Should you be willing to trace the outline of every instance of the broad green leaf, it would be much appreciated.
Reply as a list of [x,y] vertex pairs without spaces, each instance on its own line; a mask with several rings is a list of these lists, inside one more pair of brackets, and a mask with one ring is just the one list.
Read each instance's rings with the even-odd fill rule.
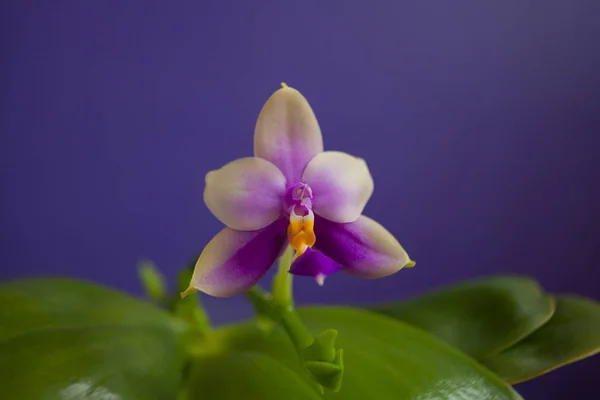
[[516,383],[528,380],[562,366],[593,355],[600,352],[600,304],[586,299],[575,297],[557,297],[556,310],[550,321],[538,330],[520,342],[508,349],[484,361],[485,365],[508,382]]
[[188,394],[190,400],[217,399],[227,400],[231,399],[260,400],[278,399],[291,400],[318,400],[323,398],[310,384],[295,371],[270,356],[253,351],[240,351],[240,352],[201,358],[191,371],[191,378],[192,386]]
[[210,342],[198,345],[203,350],[192,370],[190,400],[203,399],[328,399],[379,399],[474,399],[483,400],[520,399],[519,395],[496,376],[473,360],[427,333],[399,321],[365,311],[346,308],[310,308],[300,310],[301,318],[314,334],[332,328],[340,332],[335,345],[344,349],[344,375],[341,390],[337,393],[326,391],[323,396],[311,386],[311,381],[303,370],[289,338],[278,327],[272,331],[262,331],[253,323],[230,327],[216,332],[209,338]]
[[97,399],[108,400],[164,400],[177,398],[183,359],[178,342],[178,331],[182,328],[166,313],[150,305],[110,289],[83,282],[52,279],[34,279],[0,284],[0,385],[3,400]]
[[253,322],[233,325],[213,332],[203,341],[198,343],[196,360],[193,364],[189,375],[188,400],[219,399],[226,400],[230,399],[261,400],[277,399],[292,400],[314,400],[322,398],[308,376],[301,368],[295,351],[288,337],[280,330],[264,330],[254,320]]
[[515,277],[494,277],[459,284],[440,289],[412,299],[394,304],[378,307],[372,310],[379,313],[401,320],[428,332],[477,359],[481,359],[499,352],[518,342],[548,321],[554,311],[554,303],[552,298],[543,294],[537,284],[530,279]]

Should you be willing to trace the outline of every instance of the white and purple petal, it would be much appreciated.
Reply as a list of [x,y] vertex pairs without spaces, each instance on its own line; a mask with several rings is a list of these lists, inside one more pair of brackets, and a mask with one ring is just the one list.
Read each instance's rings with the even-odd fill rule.
[[315,213],[331,221],[340,223],[353,222],[359,218],[374,189],[374,183],[367,165],[364,160],[342,152],[328,151],[319,154],[310,161],[303,174],[302,179],[312,189],[313,201],[313,209]]
[[323,151],[323,141],[320,128],[314,113],[304,96],[294,89],[286,86],[276,91],[265,103],[259,115],[255,129],[254,138],[254,155],[269,161],[277,166],[283,173],[289,185],[299,183],[302,173],[309,162],[314,156]]
[[277,167],[268,161],[254,157],[249,157],[233,161],[218,170],[209,172],[206,176],[206,185],[204,193],[204,201],[211,212],[222,222],[229,227],[236,230],[255,230],[263,228],[277,219],[281,213],[283,199],[285,195],[286,185],[285,177]]
[[377,222],[365,216],[361,216],[354,222],[341,224],[330,221],[316,215],[314,228],[317,239],[314,248],[320,251],[343,267],[342,271],[361,278],[378,278],[388,276],[407,266],[411,266],[412,262],[408,255],[392,234]]
[[254,286],[273,264],[287,246],[286,230],[288,222],[281,218],[259,231],[238,231],[228,228],[223,229],[209,242],[201,254],[196,264],[190,286],[186,294],[197,290],[216,297],[230,297],[243,292]]

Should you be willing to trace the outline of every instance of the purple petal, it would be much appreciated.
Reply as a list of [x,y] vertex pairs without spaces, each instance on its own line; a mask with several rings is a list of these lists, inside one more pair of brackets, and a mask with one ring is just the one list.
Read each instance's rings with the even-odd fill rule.
[[190,286],[187,293],[195,289],[216,297],[231,297],[253,287],[275,262],[287,245],[286,230],[288,221],[282,217],[263,229],[256,231],[237,231],[226,227],[212,239],[205,248],[197,261]]
[[363,278],[378,278],[388,276],[398,271],[412,262],[408,255],[392,234],[379,224],[366,216],[362,216],[354,222],[342,224],[329,221],[316,215],[314,228],[316,236],[316,242],[314,248],[321,251],[343,267],[343,271],[351,275]]
[[313,202],[313,208],[315,213],[331,221],[344,223],[354,221],[359,218],[374,189],[374,183],[367,165],[364,160],[342,152],[327,151],[319,154],[310,161],[303,174],[302,180],[312,188]]
[[319,251],[307,248],[304,253],[297,258],[293,263],[289,272],[295,275],[302,276],[307,276],[315,278],[320,285],[322,285],[326,276],[333,274],[341,269],[340,265]]
[[315,155],[323,151],[323,142],[320,128],[314,113],[306,99],[296,90],[288,87],[284,87],[273,94],[264,105],[259,115],[254,134],[254,155],[269,161],[276,165],[283,173],[289,185],[299,183],[302,173],[309,162]]
[[285,178],[276,166],[265,160],[253,157],[249,157],[236,160],[217,170],[209,172],[206,176],[206,185],[204,193],[204,200],[207,206],[218,219],[230,228],[238,230],[255,230],[263,228],[273,222],[280,216],[286,188]]

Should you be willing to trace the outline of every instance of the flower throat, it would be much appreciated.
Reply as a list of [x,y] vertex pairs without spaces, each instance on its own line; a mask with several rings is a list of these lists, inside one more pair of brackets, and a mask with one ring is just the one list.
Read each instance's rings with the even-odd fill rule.
[[295,251],[294,260],[303,254],[307,248],[311,248],[316,243],[316,237],[314,233],[314,214],[312,210],[312,200],[313,196],[312,189],[307,184],[299,183],[289,188],[285,197],[285,211],[289,216],[289,225],[287,231],[288,240],[291,246]]

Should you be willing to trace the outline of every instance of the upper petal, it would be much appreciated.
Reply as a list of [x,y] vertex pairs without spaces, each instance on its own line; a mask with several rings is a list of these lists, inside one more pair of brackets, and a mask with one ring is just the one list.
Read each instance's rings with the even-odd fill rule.
[[390,275],[398,271],[404,267],[412,264],[408,255],[392,234],[379,224],[366,216],[362,216],[354,222],[341,224],[329,221],[316,215],[315,226],[316,241],[314,248],[319,250],[342,266],[345,273],[363,278],[378,278]]
[[374,189],[374,183],[367,165],[364,160],[342,152],[327,151],[319,154],[310,161],[303,174],[302,180],[311,187],[313,195],[313,208],[316,214],[335,222],[341,223],[354,221],[360,216]]
[[263,228],[277,219],[281,212],[283,196],[285,195],[286,183],[285,178],[276,166],[265,160],[253,157],[249,157],[236,160],[217,170],[209,172],[206,176],[206,185],[204,193],[204,200],[208,208],[219,220],[232,229],[241,230],[255,230]]
[[278,219],[270,225],[258,231],[238,231],[228,228],[223,229],[210,241],[201,254],[196,264],[190,286],[186,293],[198,290],[215,297],[229,297],[241,293],[255,285],[268,270],[287,245],[285,232],[287,224],[286,219]]
[[276,91],[265,103],[258,117],[254,135],[254,155],[269,161],[278,166],[285,176],[289,185],[298,183],[304,169],[310,160],[317,154],[323,151],[323,141],[320,128],[313,111],[304,96],[294,89],[286,86]]

